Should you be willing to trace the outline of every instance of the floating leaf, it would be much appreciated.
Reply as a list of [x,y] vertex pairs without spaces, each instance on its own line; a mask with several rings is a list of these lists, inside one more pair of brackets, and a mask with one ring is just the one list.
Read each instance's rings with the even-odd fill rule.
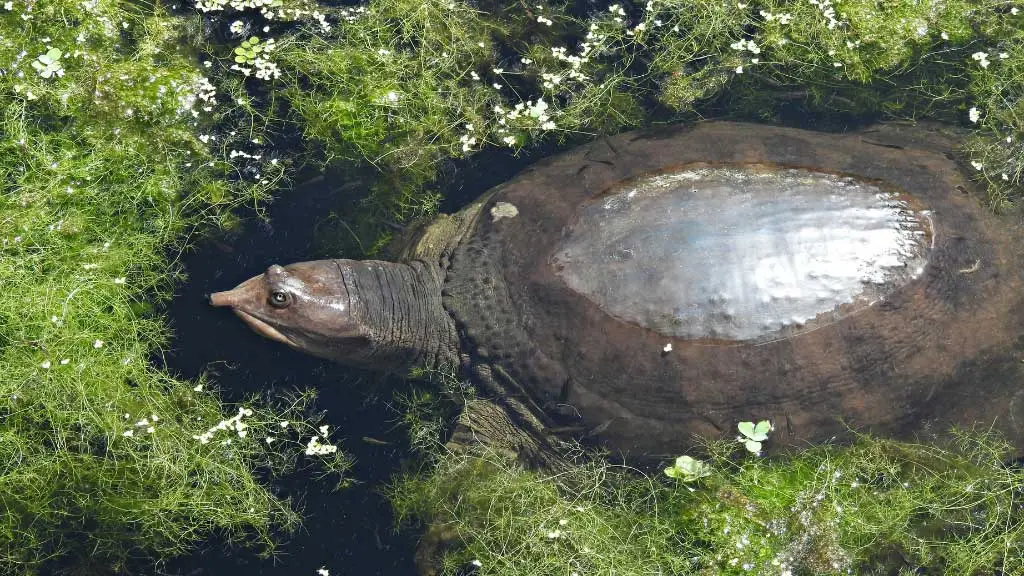
[[738,423],[738,429],[742,435],[751,440],[759,442],[766,440],[768,438],[768,434],[772,429],[770,421],[766,420],[762,420],[755,426],[753,422],[746,421]]
[[756,454],[760,453],[762,447],[762,443],[758,441],[750,440],[746,440],[744,443],[745,448],[750,452]]
[[673,466],[664,469],[664,473],[669,477],[689,482],[710,475],[710,467],[705,463],[685,455],[677,458]]

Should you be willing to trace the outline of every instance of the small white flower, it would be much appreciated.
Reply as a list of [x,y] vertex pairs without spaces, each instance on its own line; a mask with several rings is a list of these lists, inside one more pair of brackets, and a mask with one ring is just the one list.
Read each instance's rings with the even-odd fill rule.
[[980,112],[977,107],[971,107],[969,110],[969,118],[972,123],[977,123],[980,118]]
[[316,573],[320,576],[329,576],[329,572],[327,568],[326,567],[322,567],[318,569],[317,568]]
[[13,10],[13,3],[14,2],[8,1],[3,4],[5,10],[9,11]]
[[40,365],[41,368],[45,369],[49,369],[52,365],[50,360],[44,360]]
[[544,24],[550,27],[553,23],[551,20],[543,16],[538,16],[537,18],[537,22],[540,23]]
[[66,365],[70,363],[70,359],[66,358],[60,360],[60,365]]
[[493,88],[501,90],[502,86],[500,83],[493,83],[492,86]]
[[662,350],[667,353],[667,352],[671,352],[673,348],[671,342],[667,343],[666,343]]
[[551,121],[547,121],[542,124],[541,125],[541,129],[546,130],[552,130],[556,128],[556,126],[555,122]]
[[949,36],[947,32],[944,31],[940,33],[940,37],[944,40],[948,40],[949,38]]
[[134,430],[132,429],[130,429],[123,432],[122,435],[126,437],[130,437],[134,436]]
[[742,74],[743,72],[743,67],[742,65],[735,67],[735,73],[738,74]]
[[971,164],[976,170],[981,171],[983,167],[983,163],[976,161],[971,161]]
[[93,347],[97,349],[101,348],[104,344],[105,343],[101,340],[98,339],[93,342]]
[[191,389],[196,392],[201,392],[203,388],[203,386],[202,384],[198,384]]
[[287,421],[282,421],[278,423],[281,428],[287,428],[289,424],[289,422]]

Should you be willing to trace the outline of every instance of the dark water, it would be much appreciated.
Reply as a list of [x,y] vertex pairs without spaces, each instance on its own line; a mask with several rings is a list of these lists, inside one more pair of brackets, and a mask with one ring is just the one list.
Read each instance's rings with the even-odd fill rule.
[[[333,176],[280,194],[268,211],[269,223],[250,217],[239,237],[204,241],[182,258],[189,277],[166,309],[175,334],[170,350],[156,362],[175,375],[189,379],[209,370],[225,401],[241,401],[253,393],[292,388],[316,388],[320,394],[315,408],[328,411],[326,420],[337,432],[332,438],[356,461],[348,476],[357,482],[354,486],[332,493],[328,484],[301,474],[273,486],[280,494],[293,496],[303,504],[304,528],[286,540],[275,559],[260,559],[252,550],[227,548],[217,537],[205,543],[195,554],[174,560],[158,573],[188,576],[236,574],[259,575],[313,575],[318,568],[327,567],[333,575],[376,575],[401,576],[414,574],[412,555],[419,535],[413,529],[396,533],[390,506],[379,491],[405,463],[411,463],[403,428],[395,424],[400,415],[388,406],[394,388],[407,385],[401,381],[315,359],[256,335],[227,310],[210,308],[203,295],[230,288],[276,263],[284,264],[323,257],[358,257],[358,254],[317,254],[325,239],[316,239],[313,224],[331,210],[349,214],[361,190],[358,185],[343,186],[344,178]],[[552,152],[547,148],[515,158],[500,152],[483,153],[470,161],[443,165],[440,185],[445,196],[444,211],[452,212],[487,189],[507,179],[529,163]],[[386,445],[364,442],[363,436],[385,441]]]
[[[335,202],[330,185],[288,191],[269,211],[270,224],[250,221],[244,234],[227,245],[220,241],[201,244],[184,262],[189,279],[179,290],[168,311],[176,337],[165,360],[168,371],[189,379],[208,369],[216,372],[214,380],[226,400],[239,401],[254,393],[276,388],[316,388],[320,393],[316,408],[327,411],[327,422],[336,429],[340,448],[356,458],[351,474],[359,484],[332,494],[329,485],[301,474],[276,487],[284,495],[292,495],[303,503],[305,521],[302,530],[281,547],[279,558],[264,561],[246,550],[229,550],[215,540],[206,544],[204,551],[172,563],[165,573],[203,575],[246,573],[254,575],[312,574],[323,565],[334,574],[412,574],[411,554],[416,534],[394,534],[389,505],[376,491],[399,466],[403,448],[403,430],[394,426],[395,413],[387,408],[379,394],[390,384],[382,378],[309,357],[255,335],[229,311],[210,307],[202,296],[208,292],[227,289],[265,269],[268,265],[311,259],[312,225],[317,209]],[[372,445],[360,440],[365,435],[392,443],[388,446]]]

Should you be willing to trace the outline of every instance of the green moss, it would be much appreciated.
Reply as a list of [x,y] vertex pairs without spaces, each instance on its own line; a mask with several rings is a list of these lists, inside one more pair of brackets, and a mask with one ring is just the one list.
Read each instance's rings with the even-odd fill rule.
[[489,453],[446,458],[430,475],[403,478],[390,494],[402,521],[417,520],[453,537],[449,548],[439,547],[445,575],[470,562],[480,562],[479,575],[575,573],[763,574],[942,574],[1017,573],[1024,569],[1024,516],[1015,500],[1024,483],[1024,471],[1002,465],[1009,448],[997,438],[980,432],[954,432],[955,443],[945,448],[894,442],[865,436],[849,447],[823,446],[787,457],[764,461],[736,454],[743,451],[735,441],[709,446],[711,476],[689,485],[604,464],[588,463],[551,476],[524,470]]
[[581,466],[552,478],[511,465],[492,454],[465,458],[450,456],[442,461],[436,473],[428,478],[405,478],[391,494],[400,522],[415,518],[439,527],[456,538],[456,546],[444,555],[442,574],[457,574],[459,568],[475,560],[481,564],[478,574],[514,574],[522,576],[549,574],[659,574],[683,574],[690,561],[684,556],[672,553],[677,543],[672,519],[666,515],[651,482],[636,480],[614,468],[597,465]]
[[[278,407],[246,404],[244,417],[232,420],[239,407],[225,406],[199,383],[176,380],[148,366],[149,358],[168,344],[168,327],[152,310],[169,296],[183,273],[170,256],[183,248],[186,235],[211,223],[229,222],[229,208],[259,197],[282,175],[270,165],[262,178],[231,179],[233,166],[200,138],[232,114],[211,108],[217,98],[181,37],[184,20],[142,5],[101,0],[93,2],[14,2],[0,13],[0,192],[0,283],[5,287],[0,312],[0,568],[3,574],[55,573],[61,571],[117,572],[182,553],[215,533],[271,551],[275,534],[293,530],[300,520],[291,503],[272,494],[264,479],[301,465],[302,447],[320,422],[305,417],[308,396]],[[327,469],[341,474],[349,463],[338,453],[324,459]],[[42,67],[31,65],[55,49],[63,54]],[[277,424],[283,419],[295,421],[285,430]],[[203,435],[223,421],[211,438]]]
[[[547,138],[566,144],[631,127],[718,114],[783,122],[791,118],[835,126],[886,118],[934,118],[975,128],[966,150],[995,207],[1006,207],[1020,199],[1023,159],[1024,13],[1006,0],[898,2],[773,0],[760,3],[666,0],[633,6],[610,4],[585,15],[572,6],[545,3],[376,0],[357,8],[323,7],[308,0],[200,1],[197,12],[175,17],[155,3],[108,0],[13,2],[0,5],[0,256],[0,438],[0,570],[29,572],[86,561],[118,566],[130,558],[176,554],[214,530],[267,543],[273,526],[294,527],[296,515],[252,477],[255,471],[283,470],[295,463],[295,448],[316,434],[312,420],[272,435],[276,419],[300,420],[308,396],[277,412],[254,407],[246,436],[217,429],[218,442],[196,440],[236,411],[145,364],[168,343],[168,328],[153,312],[183,277],[173,258],[196,232],[237,226],[239,205],[260,214],[271,192],[284,187],[294,167],[359,171],[361,194],[322,227],[349,235],[363,252],[379,252],[394,227],[431,215],[442,199],[433,181],[442,160],[468,156],[489,145],[514,152]],[[668,528],[689,509],[723,517],[738,492],[777,516],[802,502],[799,490],[823,484],[799,459],[775,468],[744,465],[721,477],[702,508],[672,492],[664,502],[684,506],[670,520],[639,487],[629,514],[615,507],[620,490],[584,492],[589,512],[577,517],[558,500],[582,490],[576,480],[537,496],[555,511],[529,517],[535,527],[562,519],[594,529],[607,556],[592,567],[639,561],[677,568],[677,550],[710,566],[697,541],[715,542],[712,532],[681,541]],[[859,532],[847,516],[821,516],[807,546],[852,562],[881,533],[895,556],[910,554],[920,566],[968,566],[968,554],[947,543],[934,549],[907,527],[957,525],[956,535],[990,566],[999,542],[1008,547],[1011,521],[985,508],[1006,492],[986,489],[986,501],[957,500],[946,484],[959,481],[943,472],[933,493],[1002,520],[1004,528],[974,527],[975,517],[931,516],[910,504],[940,502],[925,493],[903,501],[893,488],[886,508],[871,508],[848,491],[834,492],[858,506],[867,527]],[[482,507],[487,492],[527,486],[537,478],[493,463],[472,469],[482,491],[458,483]],[[446,413],[423,412],[428,399],[417,398],[410,413],[433,415],[420,440],[436,433]],[[543,539],[524,544],[525,557],[545,562]],[[866,466],[856,451],[827,458]],[[659,551],[646,560],[625,544]],[[326,466],[339,472],[347,463],[336,454]],[[516,481],[487,480],[498,472],[516,475]],[[993,475],[991,486],[1018,481]],[[71,533],[89,533],[88,541],[64,538]],[[256,10],[268,29],[252,26]],[[281,439],[281,452],[261,438]],[[757,487],[770,483],[775,500]],[[778,550],[768,534],[764,550]],[[509,509],[500,526],[513,526]]]

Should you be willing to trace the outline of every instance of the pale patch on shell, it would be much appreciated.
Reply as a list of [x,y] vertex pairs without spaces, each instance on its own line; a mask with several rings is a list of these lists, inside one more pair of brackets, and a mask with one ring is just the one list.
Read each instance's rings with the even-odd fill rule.
[[494,223],[502,218],[515,218],[518,214],[518,209],[511,203],[498,201],[490,210],[491,217]]

